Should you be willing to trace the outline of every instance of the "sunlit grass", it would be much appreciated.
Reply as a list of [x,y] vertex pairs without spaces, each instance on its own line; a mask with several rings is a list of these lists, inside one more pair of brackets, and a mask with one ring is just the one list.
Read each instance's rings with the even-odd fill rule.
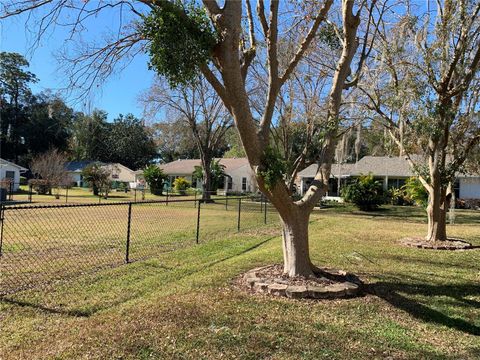
[[[43,291],[24,291],[0,302],[0,348],[4,359],[44,358],[201,359],[238,358],[249,359],[478,359],[480,355],[480,294],[479,249],[455,252],[422,250],[403,247],[397,244],[400,237],[424,234],[426,229],[422,212],[412,208],[390,208],[380,214],[360,213],[348,207],[317,210],[312,217],[310,235],[312,259],[317,264],[355,272],[368,284],[365,296],[346,300],[324,301],[298,301],[250,295],[236,289],[232,284],[232,278],[253,267],[282,261],[281,243],[277,226],[243,232],[225,231],[224,236],[205,238],[197,245],[186,246],[151,259],[97,272]],[[461,237],[480,247],[480,229],[474,212],[458,212],[457,217],[459,223],[448,227],[449,235]],[[218,218],[219,228],[226,227],[228,218]]]

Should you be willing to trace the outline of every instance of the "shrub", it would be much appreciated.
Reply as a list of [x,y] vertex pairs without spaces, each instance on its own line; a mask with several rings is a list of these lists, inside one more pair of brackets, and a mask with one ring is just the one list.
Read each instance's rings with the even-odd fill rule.
[[42,195],[51,194],[51,191],[52,187],[49,181],[48,180],[40,179],[30,179],[28,183],[30,187],[32,187],[34,191],[38,193],[36,194]]
[[393,188],[389,189],[387,194],[389,202],[393,205],[412,205],[413,203],[409,197],[406,191],[403,187],[399,188]]
[[144,177],[150,188],[151,193],[155,195],[162,195],[164,183],[167,177],[159,167],[155,165],[149,165],[143,172]]
[[360,210],[369,211],[377,209],[381,205],[385,203],[385,196],[381,181],[379,181],[374,179],[372,174],[367,175],[362,175],[352,183],[343,188],[342,195],[345,201],[355,204]]
[[94,195],[101,195],[106,199],[110,190],[112,186],[112,182],[110,179],[111,172],[109,168],[96,163],[94,163],[84,168],[82,172],[83,178],[92,188]]
[[186,195],[186,191],[190,186],[190,182],[184,178],[182,177],[176,178],[173,184],[175,191],[176,191],[181,195]]
[[427,207],[428,203],[428,192],[417,177],[411,177],[406,180],[404,187],[402,187],[405,191],[408,199],[413,203],[420,206]]

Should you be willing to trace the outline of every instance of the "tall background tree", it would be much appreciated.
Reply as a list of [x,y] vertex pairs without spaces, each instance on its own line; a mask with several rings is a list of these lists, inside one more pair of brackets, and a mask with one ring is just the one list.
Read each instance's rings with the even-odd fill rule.
[[144,125],[142,121],[131,114],[124,116],[120,114],[109,127],[107,138],[107,148],[110,152],[110,156],[107,157],[109,162],[119,162],[132,169],[139,169],[144,167],[157,157],[157,150],[151,134],[148,128]]
[[203,175],[202,180],[203,191],[202,200],[210,200],[212,189],[212,164],[215,157],[221,157],[226,149],[225,137],[227,132],[233,125],[232,119],[223,104],[219,96],[205,79],[199,77],[193,83],[172,89],[161,80],[157,80],[148,92],[142,101],[145,105],[146,112],[151,115],[155,115],[161,110],[166,111],[168,116],[179,119],[191,132],[201,159]]
[[384,21],[376,47],[377,55],[369,64],[370,72],[361,85],[365,99],[365,106],[372,111],[385,126],[389,134],[409,161],[429,195],[427,211],[428,221],[427,241],[447,241],[446,216],[452,185],[458,173],[464,171],[464,163],[480,141],[479,95],[480,27],[480,2],[467,0],[453,1],[438,1],[434,9],[426,8],[424,14],[411,14],[408,8],[396,7],[395,21]]
[[29,86],[38,80],[36,76],[27,70],[29,63],[23,56],[17,53],[0,52],[0,90],[1,132],[1,152],[3,157],[18,162],[19,155],[26,151],[21,141],[22,139],[21,128],[27,120],[25,109],[26,104],[31,100],[32,93]]
[[165,163],[180,159],[186,159],[199,158],[199,152],[194,139],[192,132],[189,127],[185,125],[185,121],[180,118],[175,119],[161,120],[153,122],[150,126],[152,133],[153,139],[156,145],[160,161]]

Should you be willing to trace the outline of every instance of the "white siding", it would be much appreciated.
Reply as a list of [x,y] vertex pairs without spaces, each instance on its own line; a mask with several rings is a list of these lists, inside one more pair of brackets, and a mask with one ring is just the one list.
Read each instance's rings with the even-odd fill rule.
[[[256,192],[257,190],[256,182],[252,171],[249,165],[244,165],[232,171],[227,171],[227,174],[232,177],[232,189],[228,191],[239,193],[242,192]],[[246,190],[242,189],[242,178],[246,178]]]
[[480,178],[478,177],[469,177],[467,178],[461,178],[459,179],[460,185],[460,198],[463,199],[480,199]]
[[7,171],[13,171],[14,173],[14,180],[13,190],[16,191],[18,190],[20,179],[20,172],[18,167],[13,166],[9,164],[2,164],[0,168],[0,180],[6,179],[6,175]]

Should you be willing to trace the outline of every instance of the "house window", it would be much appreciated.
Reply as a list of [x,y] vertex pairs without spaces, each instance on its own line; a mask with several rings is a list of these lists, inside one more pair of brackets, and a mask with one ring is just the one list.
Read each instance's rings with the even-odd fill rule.
[[117,174],[112,174],[112,179],[119,179],[119,175]]
[[454,183],[453,190],[455,194],[455,196],[457,199],[460,198],[460,184],[459,180],[456,180]]
[[8,171],[7,169],[5,177],[8,179],[14,179],[15,177],[15,172],[13,171]]
[[233,186],[233,179],[229,176],[227,176],[227,188],[228,190],[232,190]]
[[247,179],[246,177],[242,177],[242,191],[246,191],[247,189]]

